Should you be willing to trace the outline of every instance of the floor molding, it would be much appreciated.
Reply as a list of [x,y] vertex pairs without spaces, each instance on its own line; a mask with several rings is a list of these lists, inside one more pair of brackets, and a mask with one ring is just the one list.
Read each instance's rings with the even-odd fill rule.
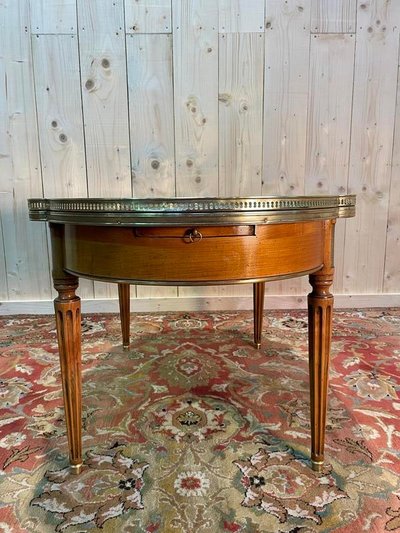
[[[131,312],[199,311],[252,309],[252,297],[228,297],[187,297],[135,299],[131,299]],[[390,293],[386,294],[335,295],[335,308],[396,307],[400,307],[400,293]],[[53,301],[47,300],[39,301],[0,301],[0,315],[37,314],[53,314]],[[305,309],[307,305],[307,297],[296,295],[265,295],[265,309]],[[92,299],[90,300],[82,300],[82,312],[87,313],[118,312],[118,299]]]

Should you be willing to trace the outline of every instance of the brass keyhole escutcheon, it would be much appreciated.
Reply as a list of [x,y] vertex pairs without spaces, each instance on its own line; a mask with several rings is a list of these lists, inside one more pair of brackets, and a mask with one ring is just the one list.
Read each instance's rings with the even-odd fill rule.
[[201,241],[203,237],[200,231],[199,231],[195,228],[186,231],[183,238],[186,243],[190,244],[195,243]]

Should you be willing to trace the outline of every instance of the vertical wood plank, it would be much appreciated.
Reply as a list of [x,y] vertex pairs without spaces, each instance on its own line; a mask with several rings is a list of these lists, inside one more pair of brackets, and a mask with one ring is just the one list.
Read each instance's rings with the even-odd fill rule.
[[88,2],[84,0],[78,0],[79,29],[79,44],[82,86],[82,94],[89,197],[118,197],[131,195],[130,155],[128,123],[127,85],[123,4],[122,0],[92,0]]
[[311,7],[311,31],[315,33],[350,33],[355,32],[356,26],[356,6],[357,0],[312,0]]
[[[265,61],[264,96],[263,147],[263,172],[262,195],[304,195],[305,177],[309,67],[310,35],[310,0],[294,1],[266,0]],[[308,287],[306,277],[284,281],[268,283],[266,287],[267,294],[306,294]]]
[[[354,34],[321,34],[312,36],[310,56],[310,83],[308,111],[307,156],[305,194],[346,194],[349,166],[352,98],[354,66],[354,58],[355,38]],[[335,279],[334,292],[341,292],[343,283],[343,267],[345,224],[340,221],[336,226],[335,245]]]
[[171,0],[125,0],[126,33],[170,33],[172,28],[171,23]]
[[173,111],[172,62],[172,36],[161,34],[157,35],[127,35],[127,49],[129,104],[133,185],[134,196],[141,197],[157,197],[174,196],[175,192],[174,128]]
[[266,0],[265,61],[264,118],[264,173],[262,194],[266,195],[277,194],[289,194],[298,195],[304,193],[304,182],[307,127],[308,84],[310,33],[310,0],[281,2],[281,0]]
[[218,6],[215,0],[188,0],[184,2],[173,0],[173,29],[175,109],[176,175],[177,196],[218,196]]
[[[10,253],[5,246],[5,233],[3,229],[7,228],[7,220],[3,220],[4,214],[7,210],[7,206],[10,202],[8,189],[11,186],[6,181],[13,179],[12,162],[6,126],[8,124],[7,81],[7,72],[6,57],[0,57],[0,123],[3,127],[0,127],[0,296],[1,300],[9,300],[6,258]],[[5,28],[0,26],[2,32],[0,38],[0,45],[2,50],[4,50],[4,44]],[[6,6],[2,5],[0,8],[0,16],[2,20],[5,16]]]
[[386,243],[385,256],[385,263],[383,292],[398,293],[400,290],[400,197],[400,76],[398,71],[397,94],[397,98],[394,135],[393,154],[390,188]]
[[345,292],[369,293],[378,293],[382,291],[384,272],[384,264],[390,181],[390,172],[396,99],[397,65],[399,47],[400,3],[396,1],[377,0],[373,3],[359,2],[358,15],[352,127],[352,140],[350,160],[349,191],[357,194],[357,217],[346,222],[346,234],[344,266],[345,273],[344,286]]
[[264,53],[264,33],[249,33],[247,34],[221,34],[219,41],[219,195],[224,196],[236,196],[261,195],[262,148],[263,75]]
[[4,198],[7,194],[0,191],[0,299],[3,301],[9,300],[8,281],[6,259],[6,251],[3,226],[6,226],[6,221],[3,222],[2,211],[3,213],[3,205],[6,205],[6,202],[4,202]]
[[29,25],[29,3],[24,0],[17,2],[11,0],[0,3],[0,114],[1,118],[0,137],[0,202],[2,238],[0,253],[0,269],[5,275],[0,283],[1,297],[9,300],[42,299],[49,298],[51,289],[45,224],[33,224],[28,220],[27,199],[32,196],[42,197],[42,191],[33,82],[31,47],[30,37],[27,29]]
[[263,0],[251,0],[251,5],[249,6],[249,0],[218,0],[219,14],[219,33],[232,33],[241,32],[245,33],[254,32],[263,32],[265,25],[264,21],[265,1]]
[[353,83],[355,38],[353,34],[345,35],[341,34],[331,35],[312,35],[311,43],[310,64],[310,84],[308,110],[307,158],[305,194],[345,194],[347,189],[350,143],[352,96]]
[[[32,34],[76,34],[77,29],[76,16],[76,0],[30,0],[30,25]],[[16,3],[20,0],[14,0]]]
[[[218,4],[213,0],[189,0],[185,2],[173,0],[174,99],[175,119],[176,165],[176,191],[178,196],[218,196],[218,25]],[[221,289],[210,287],[180,287],[178,291],[179,296],[214,295]]]
[[[135,35],[129,34],[127,39],[128,80],[129,96],[129,108],[131,139],[131,153],[133,176],[133,189],[135,197],[166,197],[175,195],[174,125],[173,114],[172,57],[172,36],[163,34],[155,35]],[[177,289],[173,287],[156,287],[137,286],[137,294],[139,298],[177,296]]]
[[78,197],[87,195],[87,190],[81,97],[78,52],[76,35],[37,35],[32,37],[35,75],[36,99],[37,103],[44,192],[46,197]]
[[[87,166],[88,193],[90,197],[117,197],[132,196],[128,118],[126,60],[124,26],[124,8],[122,0],[78,0],[79,42],[86,158]],[[99,282],[94,282],[95,296],[100,298],[117,297],[117,285]]]
[[[85,154],[80,86],[79,58],[78,54],[77,37],[73,35],[32,35],[35,81],[36,102],[38,113],[39,135],[42,169],[43,189],[45,197],[87,197],[87,188]],[[82,279],[80,293],[85,297],[93,297],[93,283]]]

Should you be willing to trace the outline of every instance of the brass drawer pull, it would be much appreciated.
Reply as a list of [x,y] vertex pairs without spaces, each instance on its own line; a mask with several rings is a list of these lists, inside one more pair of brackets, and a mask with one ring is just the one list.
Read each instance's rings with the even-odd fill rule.
[[183,238],[184,242],[189,244],[201,241],[203,237],[202,233],[195,228],[194,229],[190,229],[186,231]]

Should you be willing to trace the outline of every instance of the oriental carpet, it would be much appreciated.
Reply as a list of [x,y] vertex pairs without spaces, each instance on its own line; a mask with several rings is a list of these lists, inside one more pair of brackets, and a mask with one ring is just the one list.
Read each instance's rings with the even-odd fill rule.
[[50,532],[185,533],[241,532],[245,533],[400,532],[400,398],[400,309],[335,311],[330,381],[326,449],[327,464],[322,474],[311,471],[309,461],[310,440],[306,313],[302,311],[265,311],[263,343],[259,351],[252,346],[252,313],[246,312],[131,314],[131,349],[122,351],[119,318],[115,314],[83,317],[83,444],[86,463],[80,476],[71,475],[67,467],[67,443],[62,403],[56,335],[53,316],[1,317],[0,327],[0,533]]

